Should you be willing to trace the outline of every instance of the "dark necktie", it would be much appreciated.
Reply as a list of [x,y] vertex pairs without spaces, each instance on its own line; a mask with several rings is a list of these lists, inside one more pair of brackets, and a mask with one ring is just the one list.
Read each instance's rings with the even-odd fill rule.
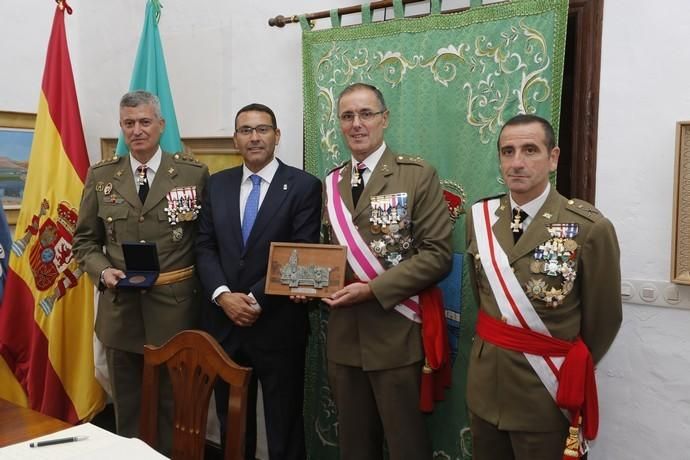
[[367,168],[363,162],[358,162],[352,180],[352,193],[353,203],[356,208],[359,199],[362,193],[364,186],[364,181],[363,176],[364,172]]
[[528,216],[526,212],[518,207],[513,209],[513,219],[511,224],[511,228],[513,233],[514,241],[516,243],[522,235],[524,230],[524,223]]
[[244,243],[246,243],[258,213],[260,193],[261,177],[257,175],[250,175],[250,179],[253,185],[245,205],[242,226],[242,234]]
[[137,182],[139,186],[138,195],[140,199],[142,204],[145,202],[147,195],[149,191],[149,185],[147,177],[147,169],[148,169],[147,165],[142,165],[137,168]]

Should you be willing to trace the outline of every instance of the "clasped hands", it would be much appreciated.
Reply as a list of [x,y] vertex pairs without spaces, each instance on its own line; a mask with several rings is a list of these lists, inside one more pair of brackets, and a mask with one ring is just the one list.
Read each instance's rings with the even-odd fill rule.
[[252,326],[262,312],[255,298],[243,293],[227,292],[222,292],[215,300],[218,305],[222,308],[227,317],[231,319],[236,326],[245,327]]

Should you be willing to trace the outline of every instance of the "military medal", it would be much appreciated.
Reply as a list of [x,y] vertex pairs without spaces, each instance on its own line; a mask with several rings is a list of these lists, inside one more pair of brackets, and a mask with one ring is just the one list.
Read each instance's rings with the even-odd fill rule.
[[174,242],[178,242],[182,240],[184,233],[184,231],[182,227],[174,227],[172,231],[172,239]]
[[196,186],[186,186],[182,187],[177,187],[168,192],[166,196],[169,205],[164,209],[168,216],[168,222],[174,226],[180,222],[196,220],[200,211],[201,207],[197,198]]
[[112,184],[113,183],[108,183],[104,186],[103,191],[104,195],[106,196],[110,195],[111,192],[113,187]]
[[577,223],[557,223],[545,225],[551,238],[536,248],[533,254],[533,259],[530,263],[530,272],[534,274],[542,274],[551,278],[558,277],[562,280],[559,287],[548,287],[545,279],[531,278],[525,286],[526,293],[531,299],[543,301],[548,307],[555,308],[562,304],[566,297],[572,290],[576,276],[576,260],[578,245],[574,238],[578,234],[579,228]]
[[370,247],[371,249],[374,253],[375,254],[380,257],[387,255],[386,244],[383,240],[375,240],[370,243]]
[[541,261],[537,260],[532,260],[530,263],[530,269],[531,273],[537,274],[542,272],[543,268],[543,264]]
[[515,212],[513,220],[510,225],[511,228],[513,233],[518,233],[522,231],[523,229],[523,223],[521,219],[521,215],[518,207],[514,209],[518,212]]
[[134,275],[136,276],[131,276],[128,280],[130,283],[134,284],[138,284],[143,283],[146,279],[146,277],[142,275]]
[[103,191],[104,187],[104,183],[101,181],[99,181],[96,185],[95,189],[98,193],[99,192]]
[[413,247],[413,239],[410,234],[411,228],[410,222],[407,216],[407,193],[402,192],[393,194],[372,196],[370,200],[370,230],[373,235],[382,235],[382,239],[373,240],[370,244],[371,250],[381,261],[387,267],[395,266],[403,260],[405,255]]
[[147,184],[147,174],[146,174],[148,167],[147,169],[146,165],[141,165],[137,170],[137,182],[138,186],[143,186],[141,185]]

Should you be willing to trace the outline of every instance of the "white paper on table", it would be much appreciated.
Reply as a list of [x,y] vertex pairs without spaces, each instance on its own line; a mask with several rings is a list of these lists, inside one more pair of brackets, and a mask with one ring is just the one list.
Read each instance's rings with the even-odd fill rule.
[[[81,460],[86,459],[109,460],[164,460],[168,458],[153,449],[140,439],[122,437],[89,423],[86,423],[47,435],[8,446],[0,449],[0,460]],[[89,436],[84,440],[34,448],[28,447],[31,442],[69,437],[75,436]]]

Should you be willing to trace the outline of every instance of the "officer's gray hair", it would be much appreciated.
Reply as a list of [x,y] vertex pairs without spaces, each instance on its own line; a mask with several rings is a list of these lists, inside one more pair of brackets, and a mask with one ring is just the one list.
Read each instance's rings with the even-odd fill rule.
[[339,107],[340,101],[342,97],[357,90],[363,89],[367,89],[373,92],[376,96],[380,104],[380,111],[386,111],[387,109],[385,102],[384,97],[380,90],[375,86],[364,83],[354,83],[347,87],[342,91],[338,97],[337,107]]
[[147,91],[142,90],[130,91],[121,97],[120,104],[120,108],[128,107],[132,108],[144,105],[153,105],[155,115],[160,119],[163,119],[159,97]]

